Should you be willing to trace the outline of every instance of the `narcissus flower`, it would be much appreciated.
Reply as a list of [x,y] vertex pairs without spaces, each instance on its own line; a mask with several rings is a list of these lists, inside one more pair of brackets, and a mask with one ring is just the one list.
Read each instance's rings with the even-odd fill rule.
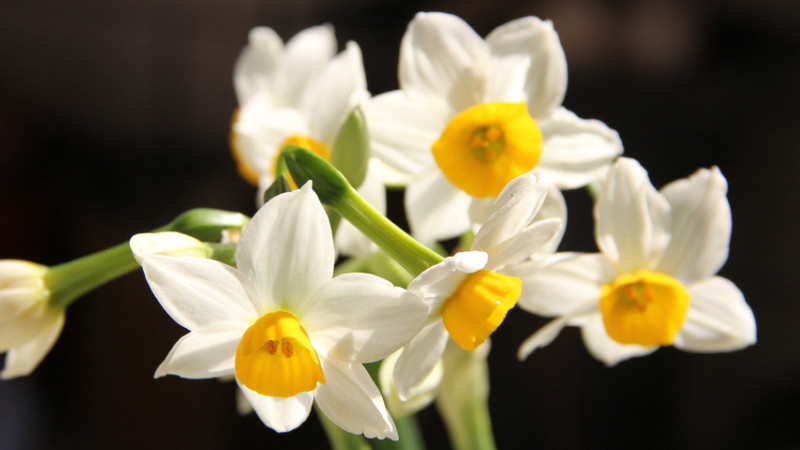
[[382,163],[381,175],[388,185],[407,185],[406,208],[412,233],[423,242],[452,237],[467,231],[473,223],[481,223],[484,217],[470,217],[470,210],[479,211],[475,204],[492,203],[509,181],[536,168],[544,181],[564,189],[581,187],[604,176],[611,161],[623,152],[618,134],[599,121],[581,119],[561,106],[567,83],[565,55],[551,23],[534,17],[519,18],[495,29],[484,40],[457,16],[441,13],[419,13],[412,20],[402,40],[398,72],[400,89],[377,96],[364,105],[370,129],[373,156]]
[[[247,180],[258,187],[257,200],[259,205],[263,203],[263,193],[275,180],[280,150],[287,145],[296,145],[310,150],[329,161],[335,158],[338,167],[342,165],[370,165],[365,136],[364,153],[357,150],[359,136],[342,136],[343,127],[353,111],[360,103],[369,98],[360,48],[355,42],[348,42],[344,51],[336,55],[336,41],[332,25],[323,25],[303,30],[284,44],[272,29],[265,27],[254,28],[249,35],[249,42],[237,60],[234,70],[234,86],[240,106],[234,115],[231,127],[230,143],[240,174]],[[336,248],[341,254],[363,256],[375,250],[370,241],[343,221],[336,235]],[[363,180],[350,180],[362,195],[381,212],[385,212],[385,191],[381,181],[370,169]],[[333,155],[340,151],[344,155]]]
[[348,42],[344,51],[336,55],[336,41],[332,26],[324,25],[302,30],[285,44],[272,28],[258,27],[250,31],[248,44],[239,56],[234,69],[234,85],[239,105],[233,119],[230,142],[241,175],[254,185],[261,185],[260,193],[274,181],[279,152],[283,146],[291,144],[306,148],[329,160],[335,138],[350,112],[361,102],[369,97],[360,49],[356,43]]
[[672,345],[683,350],[699,352],[716,352],[737,350],[756,342],[756,326],[753,314],[740,290],[728,279],[715,275],[727,259],[731,229],[731,214],[726,196],[727,182],[717,168],[699,170],[688,178],[675,181],[656,191],[650,183],[646,171],[633,159],[621,158],[613,167],[595,206],[596,238],[600,253],[590,254],[568,253],[555,255],[552,263],[526,278],[519,304],[523,309],[546,316],[559,316],[525,341],[519,351],[520,358],[526,358],[535,348],[547,345],[565,325],[581,326],[584,341],[592,355],[610,366],[631,357],[647,354],[662,346]]
[[37,367],[54,345],[63,328],[65,320],[65,308],[53,305],[50,301],[50,292],[46,285],[45,278],[49,268],[35,263],[19,260],[0,260],[0,353],[6,352],[5,367],[0,374],[0,378],[7,379],[28,375]]
[[477,233],[469,251],[459,252],[425,271],[409,284],[409,291],[420,297],[430,308],[427,323],[416,337],[406,345],[396,364],[394,378],[400,398],[408,398],[425,379],[441,358],[449,337],[465,350],[474,351],[499,327],[508,312],[516,303],[522,289],[521,275],[536,270],[540,260],[553,251],[561,235],[562,221],[556,217],[539,220],[537,216],[545,200],[548,188],[538,183],[534,174],[526,174],[514,180],[503,190],[489,213],[489,217]]
[[187,378],[215,378],[233,375],[246,398],[265,425],[282,432],[294,429],[305,421],[314,401],[331,420],[345,430],[370,437],[397,439],[397,431],[377,388],[362,363],[382,359],[400,347],[417,332],[424,321],[427,309],[415,296],[375,276],[364,274],[347,274],[331,279],[335,255],[327,216],[308,182],[303,188],[274,197],[260,209],[245,229],[237,246],[235,268],[213,260],[187,256],[168,256],[150,253],[140,255],[147,282],[170,317],[191,331],[178,341],[156,372],[156,377],[172,373]]

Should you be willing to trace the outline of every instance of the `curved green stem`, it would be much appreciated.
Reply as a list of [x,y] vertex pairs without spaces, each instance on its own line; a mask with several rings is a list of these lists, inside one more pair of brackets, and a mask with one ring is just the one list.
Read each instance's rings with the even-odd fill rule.
[[[55,307],[65,308],[77,299],[89,292],[113,280],[140,268],[132,254],[128,241],[104,250],[64,263],[51,267],[44,276],[45,283],[51,295],[50,302]],[[184,233],[202,241],[219,241],[224,230],[242,229],[250,219],[239,213],[203,208],[188,210],[168,224],[154,231],[175,231]],[[231,259],[230,249],[220,245],[215,251],[219,250],[219,257]]]

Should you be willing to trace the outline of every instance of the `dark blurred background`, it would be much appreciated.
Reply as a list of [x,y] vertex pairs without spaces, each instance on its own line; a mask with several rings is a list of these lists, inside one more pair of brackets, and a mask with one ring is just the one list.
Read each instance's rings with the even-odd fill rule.
[[[182,0],[102,1],[3,0],[0,11],[0,257],[25,259],[52,265],[127,240],[130,235],[159,226],[190,207],[207,206],[253,213],[254,190],[238,177],[226,143],[230,116],[236,105],[231,80],[232,66],[253,25],[270,25],[286,40],[304,27],[328,22],[334,25],[340,44],[353,39],[362,46],[370,91],[376,94],[397,88],[397,54],[401,36],[416,10],[442,10],[460,15],[482,35],[506,21],[529,14],[553,20],[567,54],[570,82],[564,105],[583,117],[601,119],[621,133],[627,155],[641,160],[657,187],[702,167],[718,165],[729,180],[734,223],[730,260],[721,272],[741,288],[755,313],[759,329],[759,344],[735,353],[699,355],[666,348],[608,369],[587,354],[576,329],[567,329],[554,343],[520,364],[514,356],[521,341],[546,321],[514,309],[494,338],[490,357],[493,424],[498,448],[703,448],[800,448],[800,315],[797,222],[800,126],[800,4],[789,0],[643,1],[548,0],[496,2],[492,1],[300,0],[295,2]],[[70,307],[65,331],[49,356],[32,376],[0,383],[0,445],[1,449],[154,448],[324,448],[327,442],[315,417],[291,434],[277,434],[252,417],[237,416],[232,384],[210,380],[152,379],[152,373],[184,330],[169,319],[152,297],[141,274],[136,272],[93,293]],[[590,200],[585,191],[567,192],[571,214],[563,249],[594,251]],[[434,408],[419,415],[430,449],[449,446]]]

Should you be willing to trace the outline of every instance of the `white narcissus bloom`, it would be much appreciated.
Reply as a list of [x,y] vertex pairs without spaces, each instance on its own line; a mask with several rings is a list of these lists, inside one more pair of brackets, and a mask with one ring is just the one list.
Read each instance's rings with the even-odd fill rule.
[[308,182],[303,188],[275,197],[259,210],[245,229],[237,245],[236,268],[205,258],[141,254],[143,269],[150,287],[167,313],[190,332],[178,341],[155,373],[157,377],[172,373],[187,378],[215,378],[233,375],[245,396],[265,425],[281,432],[292,430],[305,421],[314,401],[331,420],[346,431],[371,437],[397,439],[397,431],[377,388],[362,363],[382,359],[400,347],[418,331],[425,318],[427,309],[415,296],[373,275],[352,273],[332,278],[335,255],[327,216]]
[[21,260],[0,260],[0,353],[6,352],[5,365],[0,378],[5,379],[28,375],[36,368],[52,348],[62,331],[65,320],[65,309],[52,305],[50,301],[50,294],[44,279],[49,267]]
[[[353,109],[369,97],[360,48],[355,42],[348,42],[344,51],[336,55],[337,44],[332,25],[322,25],[303,30],[284,44],[272,28],[258,27],[251,30],[248,44],[241,53],[234,68],[234,85],[239,105],[232,121],[230,143],[240,174],[247,180],[258,187],[257,200],[259,205],[263,203],[263,193],[274,181],[280,149],[290,144],[306,148],[330,161],[335,140],[343,124]],[[342,254],[362,256],[375,249],[365,237],[344,221],[336,237],[337,248]],[[357,191],[381,212],[385,213],[385,192],[380,180],[368,170],[367,177]]]
[[535,175],[529,173],[515,179],[500,193],[485,222],[477,233],[469,251],[460,252],[429,268],[410,283],[408,289],[422,299],[430,308],[427,322],[417,336],[406,345],[396,364],[394,378],[400,397],[408,399],[440,360],[450,336],[464,350],[474,351],[503,321],[507,313],[516,303],[522,288],[521,276],[535,272],[541,260],[554,250],[561,235],[562,221],[558,218],[539,219],[538,214],[544,204],[548,189],[537,181]]
[[483,40],[459,17],[442,13],[418,13],[410,23],[402,41],[398,68],[400,89],[377,96],[363,106],[371,134],[373,156],[382,163],[382,178],[389,185],[407,185],[406,208],[412,233],[423,242],[456,236],[483,220],[469,215],[470,203],[494,199],[511,179],[534,169],[541,173],[542,181],[566,189],[581,187],[603,177],[611,161],[623,152],[618,134],[597,120],[583,120],[561,106],[567,83],[565,55],[551,22],[532,17],[520,18],[498,27]]
[[613,167],[599,195],[595,208],[596,238],[600,253],[589,254],[567,253],[555,255],[553,263],[524,278],[523,294],[519,302],[523,309],[545,316],[559,316],[524,342],[519,351],[520,358],[524,360],[534,349],[549,344],[565,325],[581,326],[584,342],[594,357],[610,366],[631,357],[647,354],[662,346],[671,345],[683,350],[699,352],[716,352],[737,350],[756,342],[755,319],[740,290],[728,279],[715,275],[727,259],[731,229],[731,214],[726,196],[727,182],[717,168],[699,170],[688,178],[675,181],[656,191],[649,181],[646,171],[633,159],[621,158]]
[[324,25],[303,30],[284,44],[272,28],[258,27],[250,31],[248,44],[241,53],[234,68],[234,85],[239,105],[233,119],[231,134],[231,146],[242,177],[254,184],[259,184],[262,191],[273,182],[279,150],[285,145],[292,144],[306,148],[329,160],[334,140],[348,115],[360,102],[369,98],[360,49],[356,43],[348,42],[344,51],[336,55],[336,41],[332,26]]

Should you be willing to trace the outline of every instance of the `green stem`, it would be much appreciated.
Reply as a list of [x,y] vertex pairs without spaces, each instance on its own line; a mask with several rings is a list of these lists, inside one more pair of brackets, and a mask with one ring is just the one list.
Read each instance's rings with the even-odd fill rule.
[[53,306],[65,308],[74,301],[88,292],[104,284],[139,268],[138,264],[132,254],[128,242],[124,242],[108,249],[67,262],[52,267],[45,276],[45,282],[51,293],[50,301]]
[[445,372],[439,396],[437,400],[437,406],[447,428],[454,450],[492,450],[496,448],[493,435],[488,405],[489,386],[488,371],[488,363],[485,355],[480,355],[480,351],[468,352],[450,344],[444,354]]
[[[44,276],[46,286],[51,294],[50,303],[56,307],[65,308],[77,299],[89,292],[140,267],[132,255],[128,240],[110,248],[64,263],[51,267]],[[230,229],[242,229],[250,219],[241,214],[211,209],[199,208],[185,212],[168,224],[153,231],[175,231],[184,233],[202,241],[219,241],[223,230]],[[219,247],[220,258],[230,258],[230,248]]]
[[343,216],[409,272],[413,275],[417,275],[431,266],[440,262],[444,259],[432,250],[418,242],[388,219],[378,212],[353,190],[352,190],[332,206]]

